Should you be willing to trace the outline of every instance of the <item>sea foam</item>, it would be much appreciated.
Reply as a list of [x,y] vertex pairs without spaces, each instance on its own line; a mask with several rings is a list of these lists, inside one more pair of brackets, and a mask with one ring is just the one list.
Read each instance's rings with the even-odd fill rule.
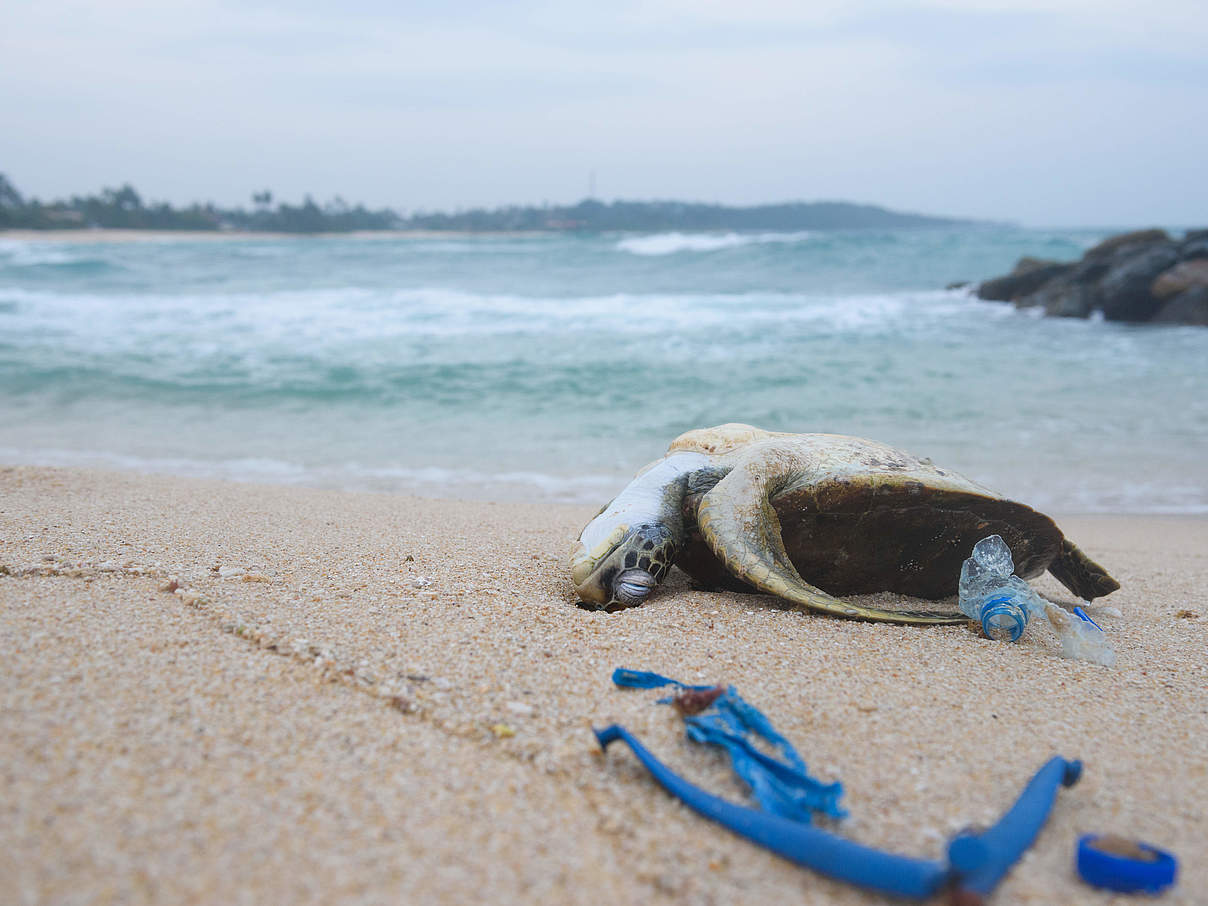
[[810,238],[812,234],[804,231],[799,232],[744,234],[732,232],[719,234],[713,233],[689,234],[674,232],[628,237],[617,242],[616,248],[633,254],[647,256],[659,256],[685,252],[708,252],[755,244],[768,243],[784,244],[801,242]]

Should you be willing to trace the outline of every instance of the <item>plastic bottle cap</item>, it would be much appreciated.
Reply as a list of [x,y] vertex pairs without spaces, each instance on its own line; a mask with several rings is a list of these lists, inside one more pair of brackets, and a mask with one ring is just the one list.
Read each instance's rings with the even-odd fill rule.
[[[1077,869],[1083,880],[1091,885],[1120,892],[1138,892],[1157,893],[1174,883],[1177,872],[1177,860],[1172,854],[1140,842],[1135,842],[1088,833],[1079,839],[1077,853]],[[1111,846],[1112,842],[1125,844]]]
[[1000,594],[985,601],[982,606],[980,618],[985,634],[992,639],[1014,642],[1022,635],[1027,621],[1027,613],[1007,594]]

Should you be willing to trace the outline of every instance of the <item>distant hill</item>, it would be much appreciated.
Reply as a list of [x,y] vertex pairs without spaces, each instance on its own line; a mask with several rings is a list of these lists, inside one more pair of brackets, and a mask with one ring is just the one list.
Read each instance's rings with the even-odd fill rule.
[[768,230],[779,231],[855,228],[925,228],[973,223],[967,221],[891,211],[880,207],[842,202],[799,202],[743,207],[671,201],[616,201],[609,204],[589,198],[569,206],[514,206],[443,213],[418,212],[407,218],[388,208],[370,210],[337,198],[320,206],[308,196],[300,207],[279,202],[274,208],[270,190],[253,194],[254,209],[221,209],[212,204],[194,204],[180,209],[165,203],[146,202],[131,185],[105,189],[99,194],[43,203],[36,199],[26,200],[6,177],[0,173],[0,228],[49,229],[109,228],[155,230],[196,230],[307,233],[394,230],[494,232],[533,231],[551,232],[568,231]]
[[767,230],[786,231],[816,229],[940,227],[971,223],[967,221],[893,211],[875,206],[832,201],[818,202],[797,202],[741,207],[671,201],[616,201],[609,203],[588,199],[571,206],[477,209],[455,213],[416,213],[406,221],[413,229],[486,231],[567,230],[612,231],[725,230]]

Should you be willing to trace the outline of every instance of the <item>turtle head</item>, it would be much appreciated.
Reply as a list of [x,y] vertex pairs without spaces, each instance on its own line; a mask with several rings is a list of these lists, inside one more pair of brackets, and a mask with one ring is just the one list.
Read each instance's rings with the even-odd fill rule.
[[625,524],[616,525],[602,540],[589,549],[586,542],[590,537],[587,529],[571,549],[571,576],[583,607],[611,612],[641,605],[662,580],[673,563],[679,547],[675,533],[671,527],[659,522],[650,522],[632,526]]
[[696,452],[675,452],[644,468],[617,497],[604,507],[584,529],[570,552],[571,577],[583,606],[594,609],[612,611],[640,605],[664,578],[685,540],[685,529],[682,508],[690,474],[708,464],[706,457]]

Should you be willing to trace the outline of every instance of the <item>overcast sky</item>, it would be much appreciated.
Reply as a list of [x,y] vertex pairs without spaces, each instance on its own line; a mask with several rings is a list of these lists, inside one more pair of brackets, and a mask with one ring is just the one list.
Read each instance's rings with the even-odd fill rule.
[[6,0],[0,22],[0,168],[27,196],[58,197],[128,181],[153,199],[248,204],[251,192],[268,187],[285,200],[343,198],[410,211],[512,203],[573,202],[587,195],[592,171],[600,199],[672,198],[741,204],[800,199],[844,199],[924,212],[1056,225],[1208,224],[1208,5],[1201,0],[924,0],[908,3],[813,0],[663,0],[606,2],[319,0]]

